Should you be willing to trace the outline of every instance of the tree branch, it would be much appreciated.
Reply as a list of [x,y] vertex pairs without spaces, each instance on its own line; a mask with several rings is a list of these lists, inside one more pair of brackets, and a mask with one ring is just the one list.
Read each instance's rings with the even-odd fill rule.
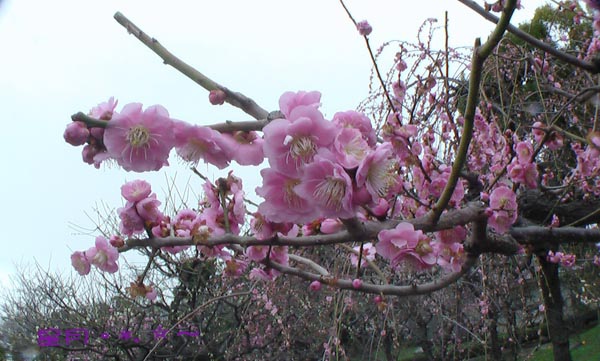
[[235,92],[217,83],[172,54],[155,39],[150,37],[118,11],[114,16],[115,20],[124,27],[140,41],[163,59],[164,63],[173,67],[208,91],[215,90],[222,90],[226,95],[225,101],[234,106],[239,108],[256,119],[263,119],[267,118],[269,113],[258,105],[251,99],[238,92]]
[[[600,64],[588,62],[571,55],[563,52],[555,48],[550,45],[539,40],[527,33],[512,25],[508,25],[506,29],[508,31],[524,41],[535,47],[552,55],[558,59],[575,66],[595,74],[600,72]],[[488,21],[498,24],[499,18],[487,11],[474,1],[472,0],[457,0],[476,12]]]

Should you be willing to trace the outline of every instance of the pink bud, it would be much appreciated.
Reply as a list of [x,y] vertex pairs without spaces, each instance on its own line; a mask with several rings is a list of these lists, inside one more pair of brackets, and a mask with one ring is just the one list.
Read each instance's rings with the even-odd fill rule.
[[109,242],[113,247],[118,248],[119,248],[125,245],[123,238],[117,235],[113,235],[112,237],[111,235]]
[[357,30],[358,30],[360,35],[364,36],[368,36],[372,31],[372,28],[370,24],[365,20],[363,20],[356,24]]
[[383,297],[379,295],[374,297],[374,302],[377,304],[379,304],[383,302]]
[[322,285],[319,281],[313,281],[309,286],[310,290],[314,291],[315,292],[319,291],[321,289]]
[[74,146],[77,146],[85,144],[87,140],[90,133],[85,123],[80,121],[76,121],[69,124],[64,132],[63,136],[66,142]]
[[225,102],[226,96],[225,92],[221,90],[217,89],[218,90],[211,90],[209,94],[209,100],[212,105],[221,105]]
[[352,284],[353,288],[358,289],[362,286],[362,280],[358,279],[354,279],[352,282]]

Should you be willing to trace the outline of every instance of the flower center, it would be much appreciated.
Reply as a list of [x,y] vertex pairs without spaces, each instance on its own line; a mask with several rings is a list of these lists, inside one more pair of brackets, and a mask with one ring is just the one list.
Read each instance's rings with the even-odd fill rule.
[[395,176],[397,165],[395,161],[391,159],[387,159],[387,160],[374,164],[373,165],[368,172],[367,179],[371,184],[373,188],[380,197],[385,197],[388,193],[389,189],[396,184],[397,179]]
[[290,179],[285,181],[284,188],[284,193],[283,198],[286,204],[292,207],[297,208],[301,207],[301,201],[297,194],[294,191],[294,187],[300,183],[300,181],[296,179]]
[[331,209],[340,210],[342,204],[342,200],[346,193],[346,184],[342,179],[330,177],[328,177],[317,185],[313,194],[315,198],[319,200],[323,204],[327,207]]
[[301,137],[294,138],[291,142],[289,154],[296,160],[300,160],[304,163],[309,163],[316,152],[316,146],[310,136],[303,136]]
[[150,134],[149,130],[145,127],[141,125],[136,125],[130,129],[126,138],[133,148],[142,147],[146,146],[149,142],[150,138]]
[[419,241],[419,242],[415,248],[415,252],[421,256],[422,257],[432,252],[434,250],[433,249],[430,245],[428,240],[421,240],[423,241]]

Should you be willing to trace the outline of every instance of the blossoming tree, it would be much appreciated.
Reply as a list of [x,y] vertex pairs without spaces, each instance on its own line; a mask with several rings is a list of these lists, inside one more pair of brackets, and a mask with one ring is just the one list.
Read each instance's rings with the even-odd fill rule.
[[[147,268],[132,283],[130,294],[154,300],[161,291],[144,280],[153,258],[165,253],[183,260],[193,257],[218,260],[227,275],[268,282],[287,275],[306,280],[306,287],[316,292],[323,287],[373,294],[380,304],[388,297],[428,294],[449,286],[473,270],[482,256],[535,256],[539,265],[543,300],[556,360],[570,360],[568,334],[563,323],[563,303],[558,275],[559,266],[571,267],[577,260],[560,245],[599,243],[598,214],[600,135],[597,131],[595,108],[599,90],[592,77],[600,72],[598,36],[598,1],[588,1],[591,13],[575,2],[562,3],[557,10],[573,23],[587,25],[588,39],[575,45],[568,43],[568,28],[556,28],[539,38],[511,25],[511,17],[518,5],[516,0],[499,1],[484,8],[470,0],[458,0],[497,25],[484,44],[477,38],[470,59],[449,48],[436,52],[425,47],[413,49],[402,42],[395,56],[395,66],[385,77],[374,64],[378,84],[363,111],[340,111],[327,120],[319,109],[321,93],[314,91],[285,92],[279,99],[279,109],[269,112],[247,97],[221,85],[181,61],[118,12],[115,19],[165,61],[209,91],[209,102],[242,108],[254,121],[196,125],[172,118],[160,104],[145,108],[137,102],[118,109],[113,97],[86,113],[75,113],[63,136],[68,143],[83,147],[83,161],[98,168],[104,162],[114,162],[128,172],[156,171],[168,165],[173,149],[178,157],[194,166],[201,161],[224,170],[234,161],[240,165],[262,165],[262,184],[254,192],[264,200],[258,205],[246,200],[242,180],[229,171],[212,183],[207,178],[198,206],[167,215],[160,210],[161,201],[144,179],[128,182],[120,188],[126,205],[118,210],[119,226],[110,237],[99,236],[92,248],[72,254],[72,264],[81,275],[89,274],[92,266],[110,274],[119,271],[119,255],[134,249],[149,249]],[[349,260],[351,267],[328,269],[323,259],[307,257],[306,248],[336,248],[335,256]],[[396,283],[398,273],[433,274],[426,282]],[[449,67],[469,62],[468,78],[451,78]],[[356,22],[348,12],[371,52],[368,36],[372,30],[368,22]],[[598,254],[588,260],[599,265]]]

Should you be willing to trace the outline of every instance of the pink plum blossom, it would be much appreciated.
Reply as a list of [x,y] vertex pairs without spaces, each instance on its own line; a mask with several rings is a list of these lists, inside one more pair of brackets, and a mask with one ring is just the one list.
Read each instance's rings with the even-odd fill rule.
[[362,280],[358,279],[354,279],[352,282],[352,284],[353,288],[358,289],[362,286]]
[[[376,253],[376,249],[371,242],[363,244],[362,248],[361,267],[362,268],[367,266],[367,261],[374,261]],[[358,260],[359,256],[353,252],[350,257],[351,264],[355,267],[357,267],[359,261]],[[360,246],[357,246],[352,249],[358,253],[359,253],[361,248]]]
[[312,107],[316,109],[320,106],[321,93],[317,91],[306,92],[304,91],[300,91],[298,92],[286,92],[282,94],[279,100],[280,111],[284,114],[287,119],[290,119],[290,115],[293,109],[299,106],[305,106]]
[[269,251],[269,246],[263,245],[257,245],[255,246],[250,246],[246,249],[245,254],[248,259],[252,261],[259,262],[265,259]]
[[118,209],[118,214],[121,221],[120,224],[120,232],[125,235],[130,236],[134,234],[138,234],[144,232],[145,228],[144,221],[138,213],[136,207],[136,203],[128,201],[124,207]]
[[156,195],[154,193],[148,197],[143,199],[136,203],[136,210],[139,216],[146,222],[155,223],[159,221],[163,216],[161,212],[157,207],[162,203],[156,199]]
[[392,267],[396,267],[400,261],[407,260],[418,269],[425,269],[430,267],[436,263],[436,255],[433,248],[430,244],[428,238],[424,236],[421,230],[415,230],[413,225],[406,222],[402,222],[393,229],[380,231],[378,235],[379,242],[376,245],[377,254],[390,261]]
[[332,234],[338,232],[344,228],[343,223],[338,219],[327,218],[321,222],[320,231],[324,234]]
[[456,242],[454,243],[443,243],[439,245],[438,250],[438,258],[437,262],[444,270],[455,272],[459,272],[461,269],[466,257],[464,250],[463,244]]
[[313,107],[300,106],[291,111],[290,119],[276,119],[263,128],[264,140],[263,146],[264,153],[268,160],[271,167],[280,172],[293,176],[299,175],[302,166],[313,161],[314,157],[320,148],[329,147],[333,142],[337,131],[333,125],[325,120],[320,112]]
[[386,197],[390,192],[394,191],[399,182],[397,173],[398,167],[398,162],[393,156],[393,150],[390,143],[383,143],[365,157],[359,166],[356,175],[356,182],[358,187],[365,187],[373,198],[375,200]]
[[516,221],[517,215],[517,209],[516,194],[511,189],[503,185],[495,189],[490,195],[490,208],[492,213],[488,221],[491,228],[499,233],[503,233],[509,230],[511,225]]
[[227,168],[231,159],[226,151],[222,149],[217,140],[221,137],[220,133],[208,127],[193,125],[178,121],[174,123],[174,127],[175,145],[177,153],[183,160],[196,164],[202,159],[207,163],[214,165],[220,169]]
[[335,163],[323,158],[317,158],[315,161],[305,166],[304,173],[300,183],[294,189],[298,195],[310,203],[317,206],[317,213],[313,218],[323,217],[340,218],[352,218],[355,214],[354,207],[352,201],[352,183],[348,175],[342,167]]
[[516,183],[520,183],[524,184],[527,188],[533,189],[537,187],[537,181],[539,174],[535,163],[524,163],[512,161],[507,168],[508,175],[511,180]]
[[87,258],[84,252],[79,251],[75,251],[71,256],[71,263],[74,269],[81,275],[85,275],[89,274],[91,268],[91,264],[89,260]]
[[337,161],[346,169],[351,169],[356,168],[365,157],[370,149],[367,143],[358,129],[344,128],[339,132],[334,141],[333,146]]
[[117,249],[111,246],[105,238],[101,236],[97,236],[95,243],[95,247],[88,249],[85,253],[86,258],[90,261],[90,263],[98,268],[103,271],[111,273],[115,273],[118,269],[117,260],[119,256],[119,253]]
[[234,160],[241,165],[259,165],[264,161],[263,140],[255,131],[249,132],[236,131],[232,133],[224,133],[215,138],[215,142],[225,151],[230,159]]
[[332,123],[340,127],[354,129],[358,130],[361,134],[363,138],[367,143],[370,147],[374,147],[377,142],[377,137],[375,131],[370,120],[365,114],[354,111],[346,111],[344,112],[339,112],[335,113],[332,119]]
[[128,201],[133,202],[137,202],[149,196],[151,192],[151,185],[147,181],[141,180],[133,180],[135,181],[128,182],[121,186],[121,195]]
[[273,269],[265,270],[261,268],[254,268],[250,270],[249,275],[249,279],[253,280],[268,281],[272,281],[276,278],[277,274],[276,273]]
[[576,261],[576,256],[573,254],[564,254],[560,261],[560,263],[563,267],[570,268],[574,266]]
[[174,144],[173,124],[166,109],[159,105],[152,106],[143,111],[141,103],[133,103],[125,106],[119,114],[115,114],[108,123],[104,133],[104,143],[110,157],[115,159],[125,170],[139,172],[157,170],[168,164],[169,153]]
[[111,120],[115,112],[114,111],[118,103],[114,98],[115,97],[110,97],[107,102],[101,103],[94,107],[89,111],[88,115],[94,118],[101,120]]
[[271,168],[261,169],[261,175],[263,179],[263,186],[256,188],[256,193],[266,200],[259,205],[258,212],[271,222],[284,222],[305,223],[314,219],[314,206],[306,200],[300,197],[295,189],[301,179],[290,177]]

